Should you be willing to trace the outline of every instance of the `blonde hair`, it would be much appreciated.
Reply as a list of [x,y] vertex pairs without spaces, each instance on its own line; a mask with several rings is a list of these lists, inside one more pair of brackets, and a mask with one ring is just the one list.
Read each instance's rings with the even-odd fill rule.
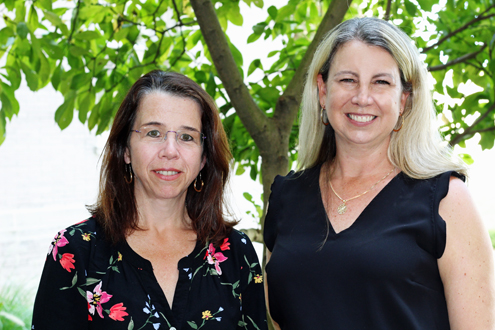
[[329,69],[336,52],[347,42],[357,40],[369,45],[381,47],[389,52],[398,64],[403,91],[410,93],[403,112],[404,123],[400,131],[392,133],[387,156],[393,164],[410,177],[418,179],[430,178],[446,171],[454,170],[467,176],[467,166],[457,157],[453,157],[451,148],[443,140],[436,126],[436,113],[431,94],[427,84],[428,77],[426,67],[419,57],[419,53],[412,41],[402,30],[384,20],[366,17],[352,19],[339,24],[324,37],[316,51],[308,71],[302,98],[302,111],[300,121],[298,167],[301,171],[334,159],[336,152],[336,148],[333,128],[322,124],[320,116],[321,109],[318,96],[317,77],[320,73],[326,83]]

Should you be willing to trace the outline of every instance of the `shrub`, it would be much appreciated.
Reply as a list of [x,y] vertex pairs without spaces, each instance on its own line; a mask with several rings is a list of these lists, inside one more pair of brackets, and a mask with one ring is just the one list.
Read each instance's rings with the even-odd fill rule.
[[0,287],[0,329],[5,330],[27,330],[31,328],[30,323],[31,325],[33,298],[33,294],[18,286],[17,286],[7,284]]

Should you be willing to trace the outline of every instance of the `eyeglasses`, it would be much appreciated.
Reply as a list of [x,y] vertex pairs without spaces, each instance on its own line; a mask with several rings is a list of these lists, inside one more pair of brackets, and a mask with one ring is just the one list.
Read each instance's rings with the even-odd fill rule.
[[160,143],[164,142],[167,138],[169,132],[175,133],[175,138],[178,145],[182,147],[197,147],[202,146],[203,140],[207,138],[203,133],[196,131],[189,130],[167,131],[163,131],[154,127],[144,127],[139,130],[130,130],[133,132],[139,133],[142,141],[146,143]]

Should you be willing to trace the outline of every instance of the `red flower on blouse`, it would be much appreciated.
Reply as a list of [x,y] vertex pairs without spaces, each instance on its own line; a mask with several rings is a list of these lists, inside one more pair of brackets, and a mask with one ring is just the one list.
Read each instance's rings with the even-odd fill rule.
[[69,272],[71,272],[71,269],[75,269],[74,262],[75,264],[75,260],[73,259],[74,255],[69,253],[64,253],[61,258],[60,262],[63,268]]
[[128,313],[126,311],[125,313],[126,307],[123,306],[123,303],[120,303],[115,305],[110,308],[110,312],[109,317],[114,320],[119,321],[124,321],[123,317],[128,315]]
[[225,238],[223,242],[220,247],[221,251],[230,250],[230,242],[228,242],[228,239],[230,238]]

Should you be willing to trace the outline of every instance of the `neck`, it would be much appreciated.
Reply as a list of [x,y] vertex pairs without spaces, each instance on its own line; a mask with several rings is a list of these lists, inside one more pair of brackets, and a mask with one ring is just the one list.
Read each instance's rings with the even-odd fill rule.
[[179,229],[182,230],[187,230],[192,228],[185,204],[185,193],[182,198],[162,200],[159,200],[136,196],[136,201],[138,209],[139,227],[145,230],[149,230],[157,232],[161,232]]
[[336,156],[329,165],[329,172],[331,179],[336,178],[341,180],[352,179],[356,179],[383,174],[391,170],[394,167],[388,158],[387,149],[365,149],[363,148],[357,152],[342,148],[338,148]]

